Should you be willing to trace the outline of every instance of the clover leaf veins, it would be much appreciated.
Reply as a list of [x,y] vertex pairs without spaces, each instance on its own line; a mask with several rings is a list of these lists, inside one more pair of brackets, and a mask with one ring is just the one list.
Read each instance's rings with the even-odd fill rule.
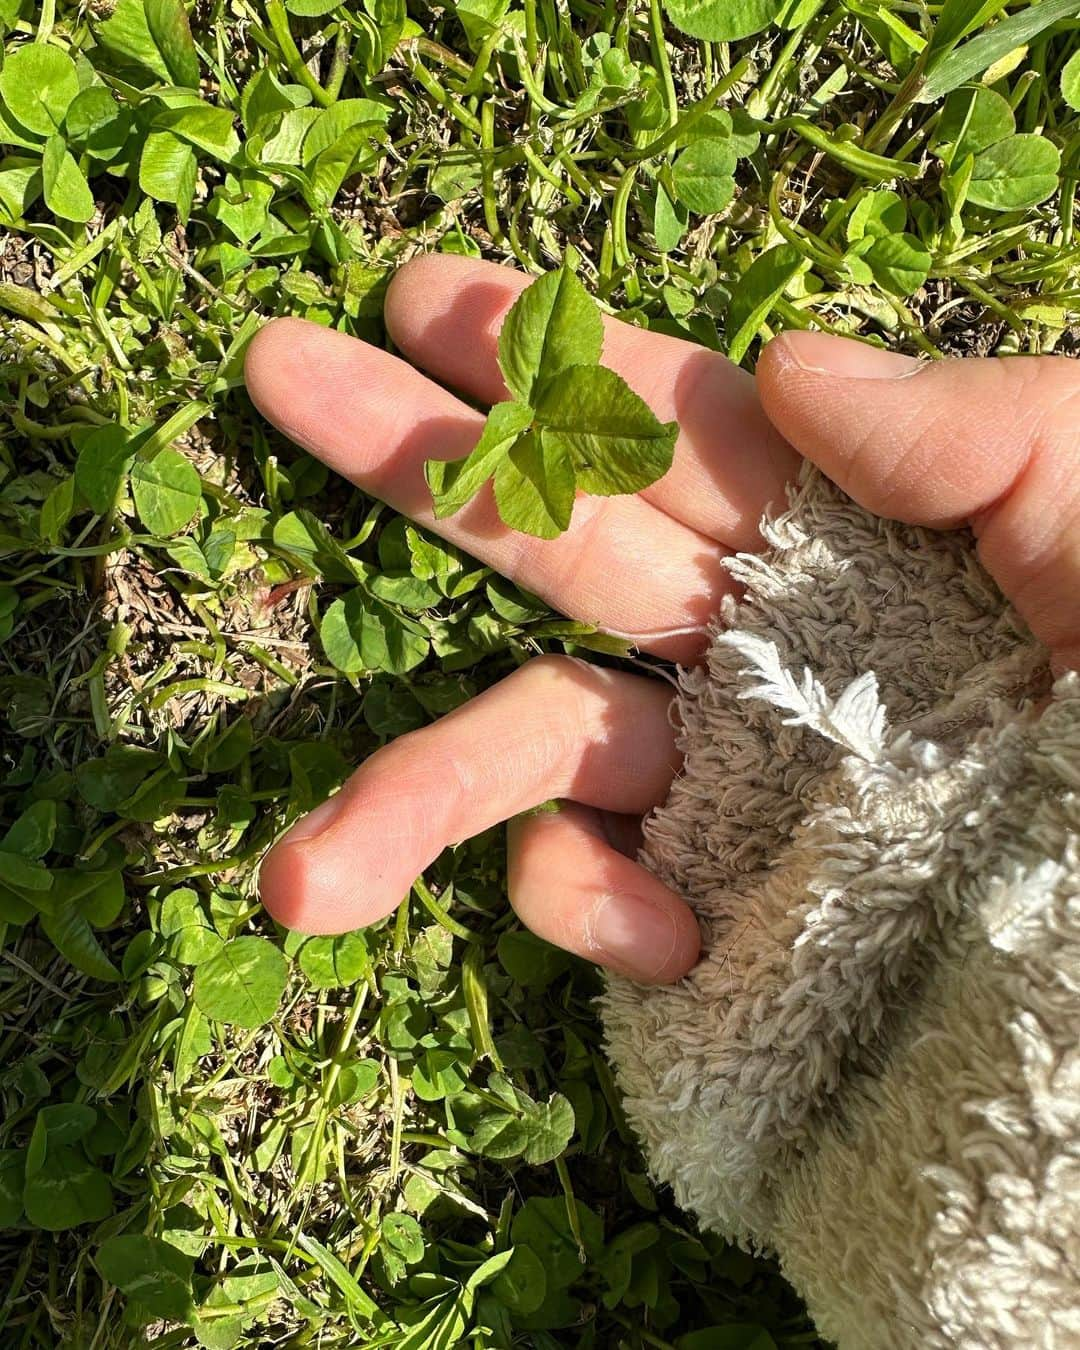
[[507,315],[499,336],[499,362],[511,399],[493,406],[477,443],[467,457],[451,461],[429,460],[424,468],[438,519],[457,513],[491,479],[500,519],[509,527],[542,538],[553,538],[569,527],[576,491],[605,495],[636,493],[658,479],[670,468],[678,429],[676,422],[662,423],[618,374],[600,364],[604,328],[598,307],[573,272],[565,266],[539,278],[524,290]]

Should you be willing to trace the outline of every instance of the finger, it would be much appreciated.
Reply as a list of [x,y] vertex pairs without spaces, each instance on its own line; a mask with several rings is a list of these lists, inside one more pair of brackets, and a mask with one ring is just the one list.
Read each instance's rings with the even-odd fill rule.
[[505,529],[499,520],[489,488],[456,515],[435,522],[423,470],[424,460],[466,455],[478,436],[484,418],[398,358],[349,337],[300,320],[282,319],[266,325],[250,344],[246,362],[247,387],[258,409],[294,440],[365,490],[469,551],[566,614],[627,638],[658,654],[680,661],[694,661],[704,647],[707,622],[733,584],[722,562],[725,549],[635,496],[578,498],[570,530],[553,540],[541,540]]
[[1080,364],[1064,357],[955,359],[926,364],[849,341],[801,331],[783,335],[766,348],[757,372],[764,408],[783,434],[855,499],[876,513],[932,527],[971,523],[982,562],[1062,668],[1080,666]]
[[597,811],[569,805],[558,812],[516,817],[509,826],[509,890],[511,903],[524,924],[547,941],[644,983],[668,983],[684,975],[698,959],[701,932],[689,906],[645,869],[612,846]]
[[670,691],[663,683],[591,666],[567,657],[541,657],[432,725],[392,742],[367,760],[340,792],[294,826],[263,860],[259,881],[263,904],[286,926],[313,933],[344,932],[385,916],[406,896],[414,879],[447,847],[551,798],[562,797],[621,813],[642,815],[665,797],[679,760],[669,719]]
[[[606,319],[603,361],[622,375],[662,421],[677,420],[681,430],[671,471],[641,494],[666,513],[734,549],[752,549],[759,541],[758,523],[768,502],[783,499],[784,484],[797,471],[797,458],[764,418],[751,377],[718,354],[682,340]],[[479,402],[493,403],[508,396],[497,361],[497,338],[505,313],[532,278],[510,268],[458,256],[433,254],[414,258],[396,273],[387,297],[384,317],[394,340],[407,356],[439,379]]]

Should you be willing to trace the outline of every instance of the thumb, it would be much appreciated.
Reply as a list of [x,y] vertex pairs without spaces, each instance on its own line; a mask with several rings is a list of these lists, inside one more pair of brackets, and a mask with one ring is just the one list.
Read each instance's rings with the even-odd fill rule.
[[947,359],[929,364],[849,340],[811,332],[790,332],[776,338],[763,352],[756,375],[765,413],[786,439],[869,511],[915,524],[938,527],[971,524],[982,562],[1062,668],[1080,668],[1080,363],[1063,357]]

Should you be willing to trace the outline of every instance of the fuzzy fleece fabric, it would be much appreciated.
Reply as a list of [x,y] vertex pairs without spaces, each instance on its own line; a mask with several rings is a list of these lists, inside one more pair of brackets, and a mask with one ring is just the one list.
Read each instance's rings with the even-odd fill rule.
[[610,1058],[653,1173],[703,1225],[752,1250],[775,1253],[824,1335],[845,1350],[918,1350],[1080,1346],[1080,675],[1051,680],[1046,656],[978,563],[969,532],[930,532],[871,516],[807,466],[781,517],[764,522],[765,551],[732,561],[746,592],[719,616],[705,667],[682,672],[678,705],[685,764],[666,804],[647,823],[643,861],[694,905],[704,934],[703,960],[678,986],[652,989],[613,977],[602,1003]]

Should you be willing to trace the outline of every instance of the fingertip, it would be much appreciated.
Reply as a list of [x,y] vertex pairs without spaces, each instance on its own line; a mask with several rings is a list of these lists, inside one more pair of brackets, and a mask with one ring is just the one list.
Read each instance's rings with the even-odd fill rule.
[[416,255],[398,268],[390,282],[384,302],[384,323],[395,345],[407,352],[433,316],[446,307],[447,303],[459,298],[461,287],[471,279],[475,272],[474,260],[455,255],[428,253]]
[[244,360],[244,380],[250,397],[258,410],[273,421],[280,406],[282,393],[289,383],[291,373],[299,355],[306,351],[313,329],[318,333],[325,332],[320,326],[295,317],[283,317],[271,320],[258,330],[248,345]]
[[632,862],[636,877],[627,869],[629,889],[599,894],[585,921],[586,939],[592,955],[602,964],[645,984],[669,984],[681,978],[696,964],[700,954],[700,928],[688,905]]
[[283,841],[274,846],[264,857],[259,869],[258,880],[259,900],[273,919],[286,928],[309,934],[321,931],[317,926],[310,926],[314,915],[312,909],[305,901],[306,892],[304,860],[300,851],[296,846]]
[[498,333],[507,311],[530,278],[520,272],[476,259],[450,254],[421,254],[402,265],[392,279],[384,303],[384,321],[394,345],[410,359],[448,384],[493,401],[505,395],[496,360]]
[[463,260],[452,255],[425,253],[414,256],[397,268],[390,281],[384,301],[384,323],[396,346],[404,347],[422,319],[433,298],[437,302],[447,283],[447,264],[452,272],[456,272],[455,264]]
[[511,823],[509,838],[509,878],[511,903],[523,922],[538,936],[616,973],[646,985],[674,983],[687,974],[700,958],[701,935],[697,919],[689,905],[637,862],[612,848],[596,811],[566,803],[557,814],[519,817]]
[[287,835],[265,855],[258,874],[259,900],[275,920],[285,927],[307,935],[334,935],[364,927],[386,916],[407,892],[412,879],[403,880],[388,860],[357,858],[357,849],[331,841],[308,841],[292,842]]

